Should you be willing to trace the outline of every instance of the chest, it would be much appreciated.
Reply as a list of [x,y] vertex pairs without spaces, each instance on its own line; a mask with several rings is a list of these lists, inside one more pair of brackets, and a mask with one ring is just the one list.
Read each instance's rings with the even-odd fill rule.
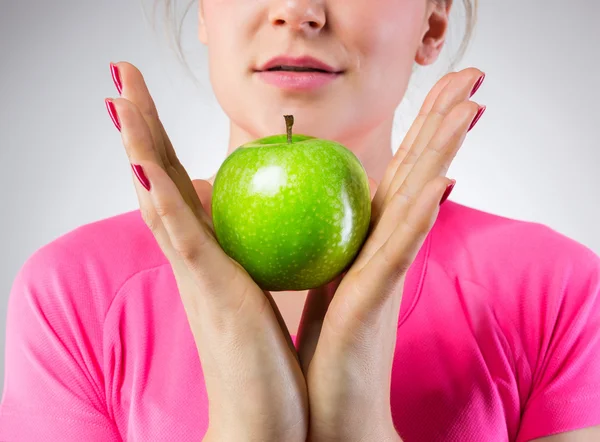
[[515,356],[515,345],[511,337],[507,337],[500,318],[504,312],[499,312],[488,298],[490,294],[479,287],[466,282],[461,283],[460,290],[450,284],[440,291],[442,285],[438,279],[434,288],[426,282],[417,299],[403,309],[413,308],[410,312],[401,313],[392,373],[390,402],[395,425],[404,440],[449,442],[470,440],[477,441],[515,440],[519,429],[522,401],[529,387],[523,381],[524,363]]

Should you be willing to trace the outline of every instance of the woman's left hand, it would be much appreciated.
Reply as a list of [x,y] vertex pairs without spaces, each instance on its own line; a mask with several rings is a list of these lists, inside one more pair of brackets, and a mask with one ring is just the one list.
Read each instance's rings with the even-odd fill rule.
[[469,100],[482,73],[479,69],[469,68],[443,77],[429,93],[418,116],[390,164],[372,202],[372,216],[370,233],[361,251],[348,271],[326,286],[309,291],[297,337],[298,351],[308,387],[310,412],[309,442],[366,442],[401,441],[392,421],[390,402],[391,375],[397,332],[397,324],[405,276],[436,219],[441,199],[451,181],[445,175],[472,123],[481,116],[483,108]]

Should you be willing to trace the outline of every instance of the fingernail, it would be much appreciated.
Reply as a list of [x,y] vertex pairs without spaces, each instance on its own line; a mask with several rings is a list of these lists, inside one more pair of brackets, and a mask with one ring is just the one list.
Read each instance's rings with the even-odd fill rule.
[[467,132],[471,131],[475,125],[479,120],[485,111],[486,110],[486,106],[485,105],[480,107],[471,124]]
[[119,70],[117,66],[111,62],[110,65],[111,72],[113,80],[119,94],[123,93],[122,92],[122,83]]
[[451,182],[452,180],[451,184],[448,185],[441,199],[439,204],[440,206],[447,200],[453,189],[456,183],[456,180],[452,179]]
[[121,131],[121,126],[114,103],[109,99],[105,99],[105,102],[110,116],[113,122],[118,130]]
[[131,164],[132,169],[138,179],[142,185],[146,190],[150,191],[150,183],[141,166],[135,164]]
[[469,98],[470,98],[475,94],[482,84],[485,78],[486,74],[484,72],[479,78],[475,84],[472,90]]

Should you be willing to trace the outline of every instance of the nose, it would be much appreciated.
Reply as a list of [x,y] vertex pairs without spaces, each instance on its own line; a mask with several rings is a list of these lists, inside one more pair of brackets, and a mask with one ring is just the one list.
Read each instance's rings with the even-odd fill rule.
[[299,31],[311,34],[319,32],[325,25],[326,20],[325,15],[324,0],[273,0],[269,13],[269,20],[275,27],[289,27],[295,31]]

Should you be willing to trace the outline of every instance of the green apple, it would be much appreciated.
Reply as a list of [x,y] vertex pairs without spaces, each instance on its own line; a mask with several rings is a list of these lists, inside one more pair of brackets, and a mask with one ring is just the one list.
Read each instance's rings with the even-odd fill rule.
[[263,138],[241,146],[229,155],[219,169],[214,181],[212,200],[212,217],[217,240],[225,252],[242,266],[262,289],[271,291],[304,290],[324,285],[346,270],[358,254],[368,234],[371,214],[371,204],[368,177],[360,161],[350,150],[336,142],[304,135],[292,134],[293,116],[285,116],[288,133]]

